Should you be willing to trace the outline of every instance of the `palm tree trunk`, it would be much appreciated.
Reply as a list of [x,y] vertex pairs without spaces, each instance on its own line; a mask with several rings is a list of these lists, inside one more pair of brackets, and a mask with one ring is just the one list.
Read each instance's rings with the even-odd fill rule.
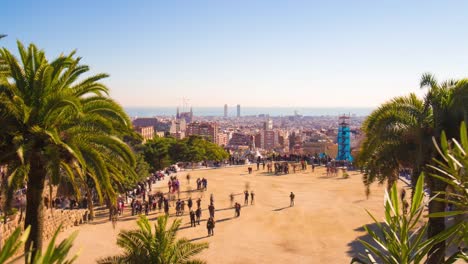
[[[427,264],[434,264],[443,263],[445,256],[445,248],[446,250],[445,240],[432,247],[428,254]],[[445,217],[439,217],[437,218],[429,218],[428,231],[428,238],[434,237],[445,230]],[[434,195],[438,194],[437,197],[441,199],[445,199],[445,195],[438,193],[438,191],[445,191],[445,184],[439,180],[435,179],[430,179],[431,186],[431,197],[434,197]],[[431,200],[429,204],[429,213],[436,213],[445,211],[445,203],[439,201]]]
[[87,188],[87,202],[89,213],[89,220],[92,221],[94,220],[94,208],[93,201],[92,197],[91,188]]
[[53,212],[53,208],[52,204],[53,198],[53,187],[51,182],[49,182],[49,203],[48,205],[51,211],[52,212]]
[[39,156],[40,155],[33,155],[30,162],[31,165],[28,177],[26,198],[27,196],[25,228],[30,226],[30,234],[28,239],[25,244],[25,252],[31,250],[32,258],[33,260],[37,250],[42,250],[44,220],[43,203],[42,195],[44,190],[45,182],[46,170],[43,165]]
[[[445,248],[446,250],[445,240],[432,247],[428,254],[428,258],[427,263],[430,264],[434,264],[443,263],[445,256]],[[434,236],[444,231],[445,229],[445,218],[440,217],[438,218],[429,218],[429,222],[428,235],[429,238]],[[443,212],[445,209],[445,203],[436,201],[431,201],[429,205],[429,213]]]

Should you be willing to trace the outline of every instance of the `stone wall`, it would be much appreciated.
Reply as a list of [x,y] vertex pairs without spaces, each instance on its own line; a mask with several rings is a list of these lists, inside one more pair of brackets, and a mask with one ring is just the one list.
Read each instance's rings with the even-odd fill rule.
[[[49,209],[44,212],[44,229],[43,238],[45,242],[48,242],[61,223],[62,225],[61,232],[72,227],[80,225],[87,222],[88,210],[86,209],[65,210],[57,209],[51,210]],[[6,223],[6,224],[0,223],[0,248],[2,247],[5,241],[14,231],[19,225],[23,230],[24,224],[24,214],[22,221],[18,223],[19,217],[19,212],[15,219]],[[22,255],[22,252],[18,253]]]

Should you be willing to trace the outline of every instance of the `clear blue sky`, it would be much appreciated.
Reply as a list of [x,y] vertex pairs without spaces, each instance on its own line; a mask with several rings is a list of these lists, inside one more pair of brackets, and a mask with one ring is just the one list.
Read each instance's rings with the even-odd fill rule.
[[216,106],[241,104],[245,106],[306,106],[310,107],[361,106],[375,106],[392,97],[415,91],[419,93],[418,82],[421,74],[428,71],[437,75],[439,79],[468,77],[468,1],[368,1],[348,0],[344,1],[246,0],[225,1],[179,0],[156,1],[150,0],[81,0],[77,1],[51,0],[1,0],[0,33],[8,34],[7,38],[0,41],[0,45],[14,49],[17,38],[25,43],[34,42],[48,53],[50,57],[76,49],[94,73],[107,71],[111,76],[106,82],[112,90],[111,95],[125,106],[174,106],[182,103],[182,97],[187,97],[194,106]]

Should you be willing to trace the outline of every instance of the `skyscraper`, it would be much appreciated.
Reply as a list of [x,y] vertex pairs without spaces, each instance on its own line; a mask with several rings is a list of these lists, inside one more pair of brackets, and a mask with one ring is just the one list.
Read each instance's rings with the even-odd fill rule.
[[228,115],[228,106],[226,103],[224,106],[224,117],[226,118]]
[[240,117],[241,115],[241,107],[239,103],[237,106],[237,117]]

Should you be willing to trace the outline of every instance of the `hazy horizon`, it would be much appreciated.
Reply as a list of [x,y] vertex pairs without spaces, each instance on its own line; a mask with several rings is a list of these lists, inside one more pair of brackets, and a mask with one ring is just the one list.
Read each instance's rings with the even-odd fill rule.
[[[348,114],[358,116],[367,116],[375,108],[367,107],[293,107],[289,106],[281,107],[257,107],[241,106],[241,116],[257,116],[262,114],[272,116],[270,117],[290,116],[294,115],[297,110],[297,114],[305,116],[336,116],[344,114]],[[170,107],[123,107],[129,116],[133,117],[174,116],[176,115],[177,106]],[[224,106],[210,107],[200,106],[202,107],[193,107],[193,112],[194,116],[210,117],[220,117],[224,116]],[[235,117],[237,114],[236,106],[230,106],[228,109],[228,117]],[[189,111],[190,108],[179,107],[180,112]]]
[[414,92],[420,95],[425,91],[419,89],[419,79],[424,72],[431,72],[440,80],[465,77],[468,66],[468,23],[466,19],[467,1],[345,1],[233,1],[202,0],[198,1],[144,1],[136,3],[123,0],[105,1],[84,0],[74,3],[52,0],[37,1],[26,0],[2,2],[1,34],[8,34],[0,43],[16,53],[16,39],[26,44],[33,42],[46,51],[49,58],[77,49],[77,53],[91,68],[90,75],[103,72],[111,75],[105,82],[111,90],[111,96],[124,106],[144,107],[182,105],[183,98],[189,99],[189,105],[210,107],[214,104],[261,106],[290,105],[322,107],[374,107],[394,97]]

